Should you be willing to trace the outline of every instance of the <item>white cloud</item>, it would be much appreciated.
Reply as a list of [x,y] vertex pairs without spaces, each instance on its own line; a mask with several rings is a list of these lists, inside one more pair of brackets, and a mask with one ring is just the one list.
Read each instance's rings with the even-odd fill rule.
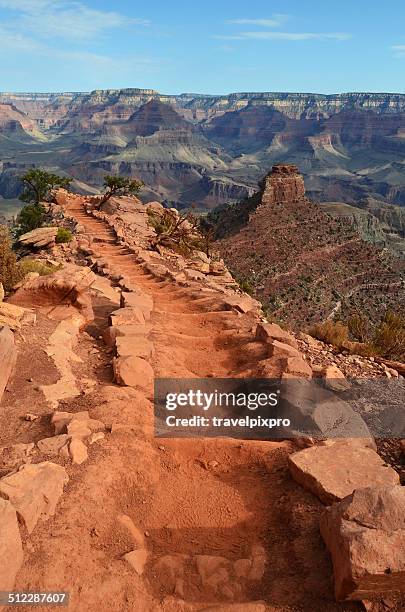
[[246,32],[242,33],[242,37],[248,39],[264,39],[287,40],[295,41],[312,40],[348,40],[352,35],[345,33],[324,33],[302,32],[273,32],[259,31],[257,32]]
[[339,40],[341,41],[348,40],[353,37],[347,33],[325,33],[303,32],[285,32],[263,31],[257,31],[255,32],[244,32],[234,35],[218,35],[214,36],[215,39],[224,40],[276,40],[297,41],[320,40],[318,41],[335,40]]
[[271,28],[266,30],[244,31],[228,34],[212,36],[213,38],[226,41],[249,40],[274,40],[297,41],[320,40],[318,41],[335,40],[347,40],[352,37],[350,34],[342,32],[295,32],[277,31],[284,22],[290,19],[290,16],[285,14],[275,14],[268,18],[242,18],[229,20],[225,23],[232,25],[258,26],[264,28]]
[[403,45],[392,45],[391,48],[394,52],[394,56],[398,58],[402,58],[405,57],[405,44]]
[[57,38],[75,42],[85,41],[104,34],[106,30],[133,25],[145,26],[150,24],[147,20],[130,18],[115,11],[104,11],[93,9],[80,2],[69,0],[0,0],[0,7],[18,14],[9,20],[6,25],[9,31],[24,32],[42,39]]
[[273,18],[248,19],[245,18],[229,20],[225,23],[229,24],[242,25],[255,25],[263,27],[278,27],[290,17],[287,15],[278,14],[271,17]]

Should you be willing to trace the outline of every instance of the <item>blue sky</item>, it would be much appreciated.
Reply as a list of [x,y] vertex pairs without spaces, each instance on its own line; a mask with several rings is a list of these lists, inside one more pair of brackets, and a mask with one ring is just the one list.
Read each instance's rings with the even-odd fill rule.
[[376,0],[232,0],[205,0],[184,2],[154,0],[149,2],[90,0],[0,0],[0,91],[86,91],[99,88],[142,87],[157,89],[163,93],[196,92],[218,94],[236,91],[286,91],[330,93],[350,91],[376,91],[405,92],[405,3],[401,0],[392,0],[384,4]]

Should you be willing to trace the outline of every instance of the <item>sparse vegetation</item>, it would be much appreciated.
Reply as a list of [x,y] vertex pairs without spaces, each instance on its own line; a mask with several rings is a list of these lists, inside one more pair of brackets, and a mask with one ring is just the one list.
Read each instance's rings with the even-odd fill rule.
[[50,200],[52,190],[57,187],[66,188],[70,185],[72,179],[61,177],[57,175],[38,168],[32,168],[20,177],[24,187],[19,199],[28,204],[20,211],[17,220],[17,235],[22,235],[28,232],[43,226],[46,219],[46,212],[42,202]]
[[41,276],[48,275],[58,270],[63,266],[59,265],[59,266],[52,265],[43,261],[30,258],[23,258],[18,264],[19,274],[22,279],[27,273],[33,272],[37,273]]
[[345,349],[351,352],[365,356],[378,356],[389,359],[400,360],[405,360],[405,317],[388,311],[380,322],[373,326],[371,322],[367,317],[357,314],[349,318],[347,326],[341,321],[329,320],[312,326],[309,331],[312,336],[326,343],[331,344],[340,349]]
[[389,311],[375,330],[372,344],[376,353],[385,358],[398,359],[400,360],[405,358],[405,317]]
[[241,290],[251,296],[253,296],[255,292],[254,286],[252,282],[249,278],[245,277],[241,277],[241,276],[233,272],[232,271],[232,275]]
[[360,342],[366,342],[371,339],[372,331],[372,327],[369,320],[365,316],[358,314],[356,314],[348,319],[348,327],[351,338],[352,337]]
[[188,255],[196,250],[204,250],[204,244],[203,239],[199,231],[199,220],[197,216],[191,213],[181,214],[171,210],[166,209],[161,212],[156,212],[152,211],[148,213],[150,225],[155,229],[156,236],[152,243],[152,247],[156,249],[161,245],[169,247],[183,254]]
[[331,344],[340,349],[344,348],[347,344],[349,340],[349,327],[340,321],[327,320],[327,321],[313,325],[309,331],[310,335],[328,344]]
[[22,235],[33,230],[43,226],[45,219],[45,208],[40,204],[28,204],[21,210],[17,218],[17,235]]
[[55,241],[58,244],[63,243],[67,243],[71,241],[73,237],[72,232],[68,229],[63,227],[59,227],[57,233]]
[[0,226],[0,280],[6,292],[10,291],[13,286],[21,279],[21,272],[17,263],[16,256],[12,249],[12,242],[8,228],[4,226]]
[[137,195],[144,184],[142,181],[130,177],[107,175],[105,175],[103,184],[105,191],[104,195],[100,203],[100,206],[108,201],[112,196],[120,196]]
[[32,168],[23,175],[21,177],[24,189],[20,196],[21,201],[38,206],[40,202],[49,200],[52,189],[57,187],[68,188],[73,179],[62,177],[39,168]]

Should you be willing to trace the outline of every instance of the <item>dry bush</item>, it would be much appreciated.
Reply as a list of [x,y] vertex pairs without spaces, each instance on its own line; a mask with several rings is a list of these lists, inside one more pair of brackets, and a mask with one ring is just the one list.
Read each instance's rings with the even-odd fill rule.
[[204,247],[202,236],[198,233],[199,220],[195,215],[188,213],[184,215],[178,214],[170,210],[166,209],[161,213],[154,213],[149,214],[149,223],[155,230],[156,236],[152,242],[152,247],[156,249],[157,247],[162,246],[168,247],[185,255],[188,255],[196,250],[202,250]]
[[340,321],[335,322],[331,320],[324,321],[326,322],[315,324],[309,331],[310,335],[326,343],[331,344],[340,349],[343,348],[347,344],[349,335],[349,330],[347,326]]
[[386,358],[393,359],[405,359],[405,318],[392,312],[387,312],[384,318],[376,329],[372,343],[376,353]]
[[6,226],[0,226],[0,280],[6,292],[10,291],[15,284],[21,279],[21,273],[17,263],[16,256],[12,250],[12,243],[9,231]]
[[361,315],[359,314],[355,314],[348,319],[348,327],[350,336],[362,343],[366,342],[370,340],[372,336],[372,327],[370,321]]
[[23,277],[27,274],[33,272],[37,273],[41,276],[48,275],[60,269],[62,265],[57,266],[49,264],[43,261],[29,258],[24,258],[18,263],[18,267],[20,272],[20,276]]

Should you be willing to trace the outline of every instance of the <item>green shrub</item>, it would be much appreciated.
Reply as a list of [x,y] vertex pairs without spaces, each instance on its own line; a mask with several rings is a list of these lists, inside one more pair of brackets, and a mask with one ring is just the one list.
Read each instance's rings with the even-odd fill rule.
[[69,229],[61,227],[59,227],[57,233],[55,241],[57,243],[67,243],[71,241],[73,237],[72,233]]
[[72,181],[70,178],[62,177],[39,168],[32,168],[20,177],[23,186],[23,190],[19,199],[30,204],[39,205],[41,201],[48,201],[50,197],[51,191],[55,188],[61,187],[67,189]]
[[235,281],[238,285],[241,290],[251,296],[253,296],[255,292],[255,290],[254,286],[250,280],[246,277],[238,275],[238,274],[233,271],[232,270],[232,275]]
[[45,211],[44,207],[40,204],[28,204],[22,208],[17,218],[18,232],[16,233],[20,236],[33,230],[42,227],[45,217]]
[[37,260],[29,258],[25,258],[18,263],[18,267],[20,272],[20,276],[23,277],[27,274],[31,272],[39,273],[41,277],[52,273],[56,271],[61,268],[61,265],[57,266],[52,265],[40,260]]
[[326,343],[331,344],[340,349],[343,348],[348,341],[349,331],[348,327],[340,321],[327,320],[327,321],[313,325],[309,331],[310,335]]
[[14,285],[19,281],[21,277],[15,254],[12,250],[12,243],[9,231],[5,226],[0,226],[0,280],[6,292],[11,290]]

